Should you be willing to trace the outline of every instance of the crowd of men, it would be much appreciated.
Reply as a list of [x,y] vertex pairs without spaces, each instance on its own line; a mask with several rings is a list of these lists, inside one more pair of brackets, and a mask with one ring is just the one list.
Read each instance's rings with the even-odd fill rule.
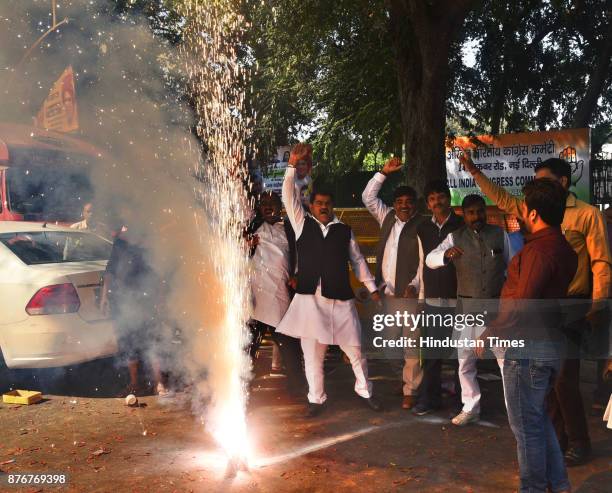
[[[255,356],[262,334],[270,332],[281,353],[291,391],[299,394],[305,383],[308,401],[307,416],[316,416],[325,411],[324,360],[328,345],[339,345],[355,374],[355,391],[367,407],[379,412],[383,407],[374,395],[362,346],[361,328],[348,266],[382,311],[393,309],[398,299],[413,300],[429,314],[476,313],[482,309],[481,300],[496,300],[497,312],[473,338],[485,341],[490,337],[527,340],[525,345],[504,350],[492,349],[501,370],[508,420],[516,439],[522,491],[571,491],[565,466],[585,463],[592,451],[579,383],[580,357],[577,351],[588,332],[607,329],[609,322],[605,300],[610,297],[612,264],[605,220],[599,209],[577,199],[570,191],[571,167],[562,159],[549,159],[536,166],[534,180],[524,187],[524,197],[514,197],[488,179],[474,164],[466,151],[460,159],[483,193],[503,211],[519,217],[525,245],[517,252],[504,229],[487,223],[486,202],[480,194],[464,197],[460,215],[453,212],[449,187],[444,179],[427,183],[422,194],[432,218],[418,213],[419,193],[408,185],[395,188],[391,207],[377,197],[387,177],[402,170],[402,163],[394,157],[370,180],[362,194],[364,205],[381,227],[374,276],[370,271],[350,227],[334,216],[334,194],[315,185],[306,204],[301,198],[305,180],[312,165],[312,148],[306,144],[297,144],[291,153],[281,192],[287,218],[281,218],[281,199],[272,192],[261,193],[255,216],[247,231],[252,267],[252,352]],[[449,356],[434,348],[406,350],[403,368],[403,398],[400,406],[419,416],[438,410],[442,403],[442,363]],[[484,355],[485,347],[457,351],[456,377],[461,399],[453,424],[461,427],[479,420],[481,395],[475,362]],[[453,327],[419,328],[435,339],[453,337]],[[611,371],[611,361],[601,361],[600,372]],[[610,394],[600,380],[600,393],[606,401]],[[559,303],[570,298],[577,303]],[[526,301],[537,302],[531,309]]]
[[[484,342],[491,338],[527,341],[522,346],[488,347],[499,365],[509,423],[516,439],[522,491],[571,491],[565,467],[585,463],[591,454],[591,444],[580,386],[580,350],[595,333],[605,348],[600,355],[595,403],[606,406],[611,390],[602,375],[612,372],[608,334],[610,319],[607,301],[612,293],[612,263],[606,221],[600,211],[571,194],[571,165],[558,158],[545,160],[535,168],[535,179],[524,186],[523,197],[514,197],[484,176],[465,150],[459,160],[484,194],[504,212],[518,217],[521,228],[521,242],[512,241],[505,229],[488,223],[485,198],[475,194],[464,197],[459,215],[451,206],[451,194],[445,179],[428,182],[421,194],[405,184],[394,189],[392,205],[387,205],[378,196],[388,176],[402,171],[402,162],[391,158],[369,181],[362,193],[363,203],[380,227],[375,273],[371,272],[350,227],[335,217],[333,193],[314,185],[309,195],[303,192],[311,187],[312,147],[300,143],[291,151],[280,197],[272,192],[260,192],[252,219],[245,232],[251,267],[250,355],[255,358],[264,335],[271,335],[276,353],[272,367],[284,366],[289,394],[307,397],[306,415],[313,418],[326,410],[324,360],[329,345],[338,346],[354,371],[356,393],[366,407],[379,412],[383,406],[375,396],[362,343],[362,331],[349,271],[364,285],[380,314],[406,308],[440,316],[489,312],[485,325],[461,332],[461,336]],[[128,208],[122,214],[124,225],[116,232],[102,292],[101,309],[111,311],[122,327],[120,346],[126,351],[130,381],[124,393],[140,393],[139,368],[156,343],[147,327],[157,323],[155,307],[165,295],[149,287],[162,285],[148,262]],[[458,348],[451,361],[449,351],[434,347],[407,348],[403,354],[401,407],[420,417],[442,408],[442,363],[454,368],[456,409],[452,424],[461,427],[480,420],[481,392],[477,377],[477,362],[488,348],[485,344]],[[410,337],[442,340],[457,337],[457,329],[444,325],[415,327]],[[82,220],[72,226],[101,234],[106,228],[97,221],[92,204],[85,204]],[[152,358],[153,391],[163,396],[170,392],[158,358]],[[418,212],[421,198],[432,216]],[[604,216],[612,226],[612,209]]]

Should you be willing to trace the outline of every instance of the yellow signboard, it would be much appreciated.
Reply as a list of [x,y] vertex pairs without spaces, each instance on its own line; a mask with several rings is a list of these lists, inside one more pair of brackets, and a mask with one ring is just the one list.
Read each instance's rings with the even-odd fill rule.
[[79,123],[73,71],[71,65],[64,70],[59,79],[53,85],[36,118],[36,125],[41,128],[63,132],[72,132],[79,129]]

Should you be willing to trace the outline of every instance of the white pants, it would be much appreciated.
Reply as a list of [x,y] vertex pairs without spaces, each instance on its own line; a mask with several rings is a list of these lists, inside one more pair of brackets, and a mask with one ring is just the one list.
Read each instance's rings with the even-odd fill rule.
[[[480,412],[480,405],[481,393],[477,377],[477,369],[476,364],[478,359],[473,351],[467,350],[461,351],[460,349],[458,362],[459,366],[458,371],[459,380],[461,388],[461,397],[463,405],[462,411],[479,414]],[[503,358],[498,357],[497,361],[503,376]]]
[[[308,402],[316,404],[323,404],[327,398],[324,388],[324,372],[323,370],[324,360],[328,345],[319,343],[316,339],[302,338],[301,345],[304,355],[305,369],[305,373],[309,388],[308,395]],[[346,354],[351,363],[356,380],[354,390],[361,397],[368,398],[372,396],[372,384],[368,379],[367,361],[362,355],[360,346],[352,346],[340,345],[341,350]]]

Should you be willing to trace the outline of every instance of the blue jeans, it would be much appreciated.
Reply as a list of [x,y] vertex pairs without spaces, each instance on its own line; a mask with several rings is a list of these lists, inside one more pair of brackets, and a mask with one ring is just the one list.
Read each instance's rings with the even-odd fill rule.
[[503,371],[503,379],[509,423],[517,442],[517,451],[520,474],[520,493],[545,493],[548,486],[555,492],[569,490],[570,486],[561,450],[551,421],[546,412],[546,398],[553,385],[560,366],[560,358],[548,357],[526,359],[512,358],[512,355],[506,354]]

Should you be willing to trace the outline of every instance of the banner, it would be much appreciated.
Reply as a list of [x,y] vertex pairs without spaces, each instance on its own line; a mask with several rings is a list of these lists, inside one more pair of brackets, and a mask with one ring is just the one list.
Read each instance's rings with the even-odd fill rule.
[[79,129],[79,124],[74,79],[72,67],[68,66],[64,71],[59,78],[53,85],[36,118],[36,126],[41,128],[63,132],[72,132]]
[[[588,203],[590,202],[590,128],[541,132],[519,133],[494,136],[487,135],[476,137],[460,137],[448,141],[446,145],[446,165],[452,205],[460,205],[464,197],[469,194],[482,194],[471,176],[460,164],[458,159],[464,149],[470,153],[475,164],[490,179],[514,195],[521,195],[523,186],[534,178],[534,168],[540,163],[551,157],[563,158],[570,163],[572,170],[572,181],[570,190],[576,194],[578,198]],[[486,204],[492,204],[488,199]]]
[[277,148],[276,154],[267,165],[263,174],[263,189],[266,191],[271,191],[277,193],[278,195],[282,195],[282,186],[283,180],[288,163],[290,154],[290,146],[282,146]]

